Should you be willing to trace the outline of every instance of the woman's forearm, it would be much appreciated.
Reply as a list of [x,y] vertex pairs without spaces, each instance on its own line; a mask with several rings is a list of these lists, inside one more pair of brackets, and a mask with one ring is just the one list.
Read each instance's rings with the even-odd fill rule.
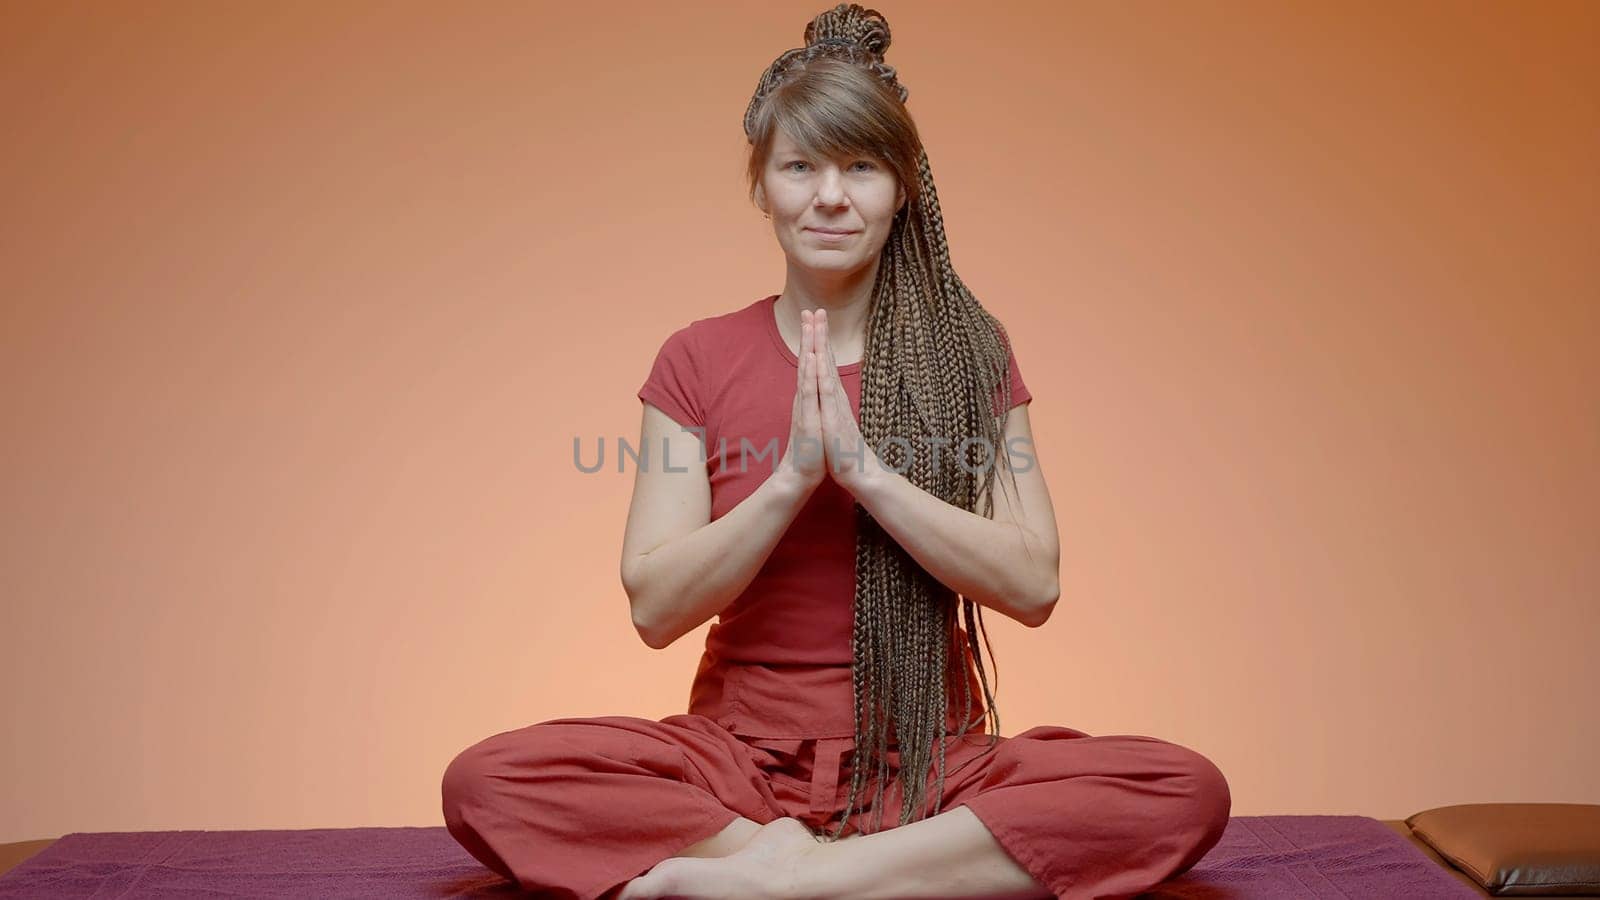
[[664,648],[729,606],[752,581],[811,494],[780,468],[726,514],[643,555],[636,564],[638,594],[631,598],[636,625],[649,647]]
[[[986,518],[942,500],[889,468],[869,464],[849,486],[856,499],[894,540],[941,583],[974,601],[1032,627],[1042,623],[1059,595],[1059,563],[1054,554],[1022,526]],[[993,490],[1003,490],[998,478]]]

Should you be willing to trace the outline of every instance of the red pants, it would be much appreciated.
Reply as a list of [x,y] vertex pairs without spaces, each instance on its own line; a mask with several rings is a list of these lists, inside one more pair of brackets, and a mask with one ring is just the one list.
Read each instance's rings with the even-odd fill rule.
[[[625,883],[692,844],[712,836],[741,816],[762,824],[790,815],[819,831],[836,827],[848,797],[849,769],[839,770],[852,739],[771,740],[737,736],[702,714],[677,714],[658,721],[624,716],[555,719],[494,735],[465,749],[448,765],[442,780],[443,813],[449,833],[483,864],[541,896],[590,900],[615,895]],[[947,741],[942,812],[966,804],[1010,856],[1059,898],[1127,897],[1187,871],[1218,842],[1230,815],[1231,795],[1224,775],[1207,758],[1178,744],[1139,735],[1092,736],[1067,727],[1039,725],[987,749],[987,735]],[[885,790],[881,829],[896,827],[901,795],[897,785]],[[846,834],[872,828],[870,785]],[[927,782],[930,808],[937,775],[936,757]]]

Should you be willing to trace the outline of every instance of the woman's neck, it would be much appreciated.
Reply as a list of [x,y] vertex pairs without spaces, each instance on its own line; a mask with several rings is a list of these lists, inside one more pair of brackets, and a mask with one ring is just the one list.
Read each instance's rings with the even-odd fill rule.
[[828,341],[832,348],[836,364],[842,366],[859,362],[864,354],[865,332],[871,309],[872,296],[869,284],[866,290],[846,293],[808,294],[791,286],[786,288],[774,305],[783,336],[794,346],[799,346],[801,331],[801,311],[823,309],[827,312]]

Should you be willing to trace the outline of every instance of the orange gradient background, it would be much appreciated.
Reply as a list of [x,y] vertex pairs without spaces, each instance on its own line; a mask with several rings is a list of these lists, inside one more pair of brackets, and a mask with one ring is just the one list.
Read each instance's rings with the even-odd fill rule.
[[[670,331],[783,289],[784,259],[768,223],[745,197],[741,119],[761,72],[827,4],[19,3],[0,9],[0,378],[5,761],[0,842],[86,831],[441,825],[439,778],[454,754],[487,735],[556,717],[681,713],[705,629],[654,652],[633,633],[617,567],[632,477],[614,468],[616,439],[638,440],[638,386]],[[1249,2],[878,3],[894,30],[890,53],[928,147],[958,273],[1012,332],[1063,540],[1062,600],[1043,629],[986,615],[998,662],[1003,735],[1042,723],[1163,737],[1206,753],[1230,778],[1235,814],[1357,814],[1393,819],[1436,804],[1491,801],[1599,802],[1600,561],[1600,4]],[[608,470],[584,475],[572,455],[605,437]]]

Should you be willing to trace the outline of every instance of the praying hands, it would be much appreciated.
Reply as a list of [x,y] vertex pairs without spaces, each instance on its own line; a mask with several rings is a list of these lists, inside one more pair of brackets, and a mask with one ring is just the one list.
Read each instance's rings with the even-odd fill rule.
[[852,494],[866,484],[881,467],[879,459],[863,437],[838,371],[838,367],[829,337],[826,310],[801,311],[802,327],[798,381],[788,460],[792,461],[811,488],[827,474]]

